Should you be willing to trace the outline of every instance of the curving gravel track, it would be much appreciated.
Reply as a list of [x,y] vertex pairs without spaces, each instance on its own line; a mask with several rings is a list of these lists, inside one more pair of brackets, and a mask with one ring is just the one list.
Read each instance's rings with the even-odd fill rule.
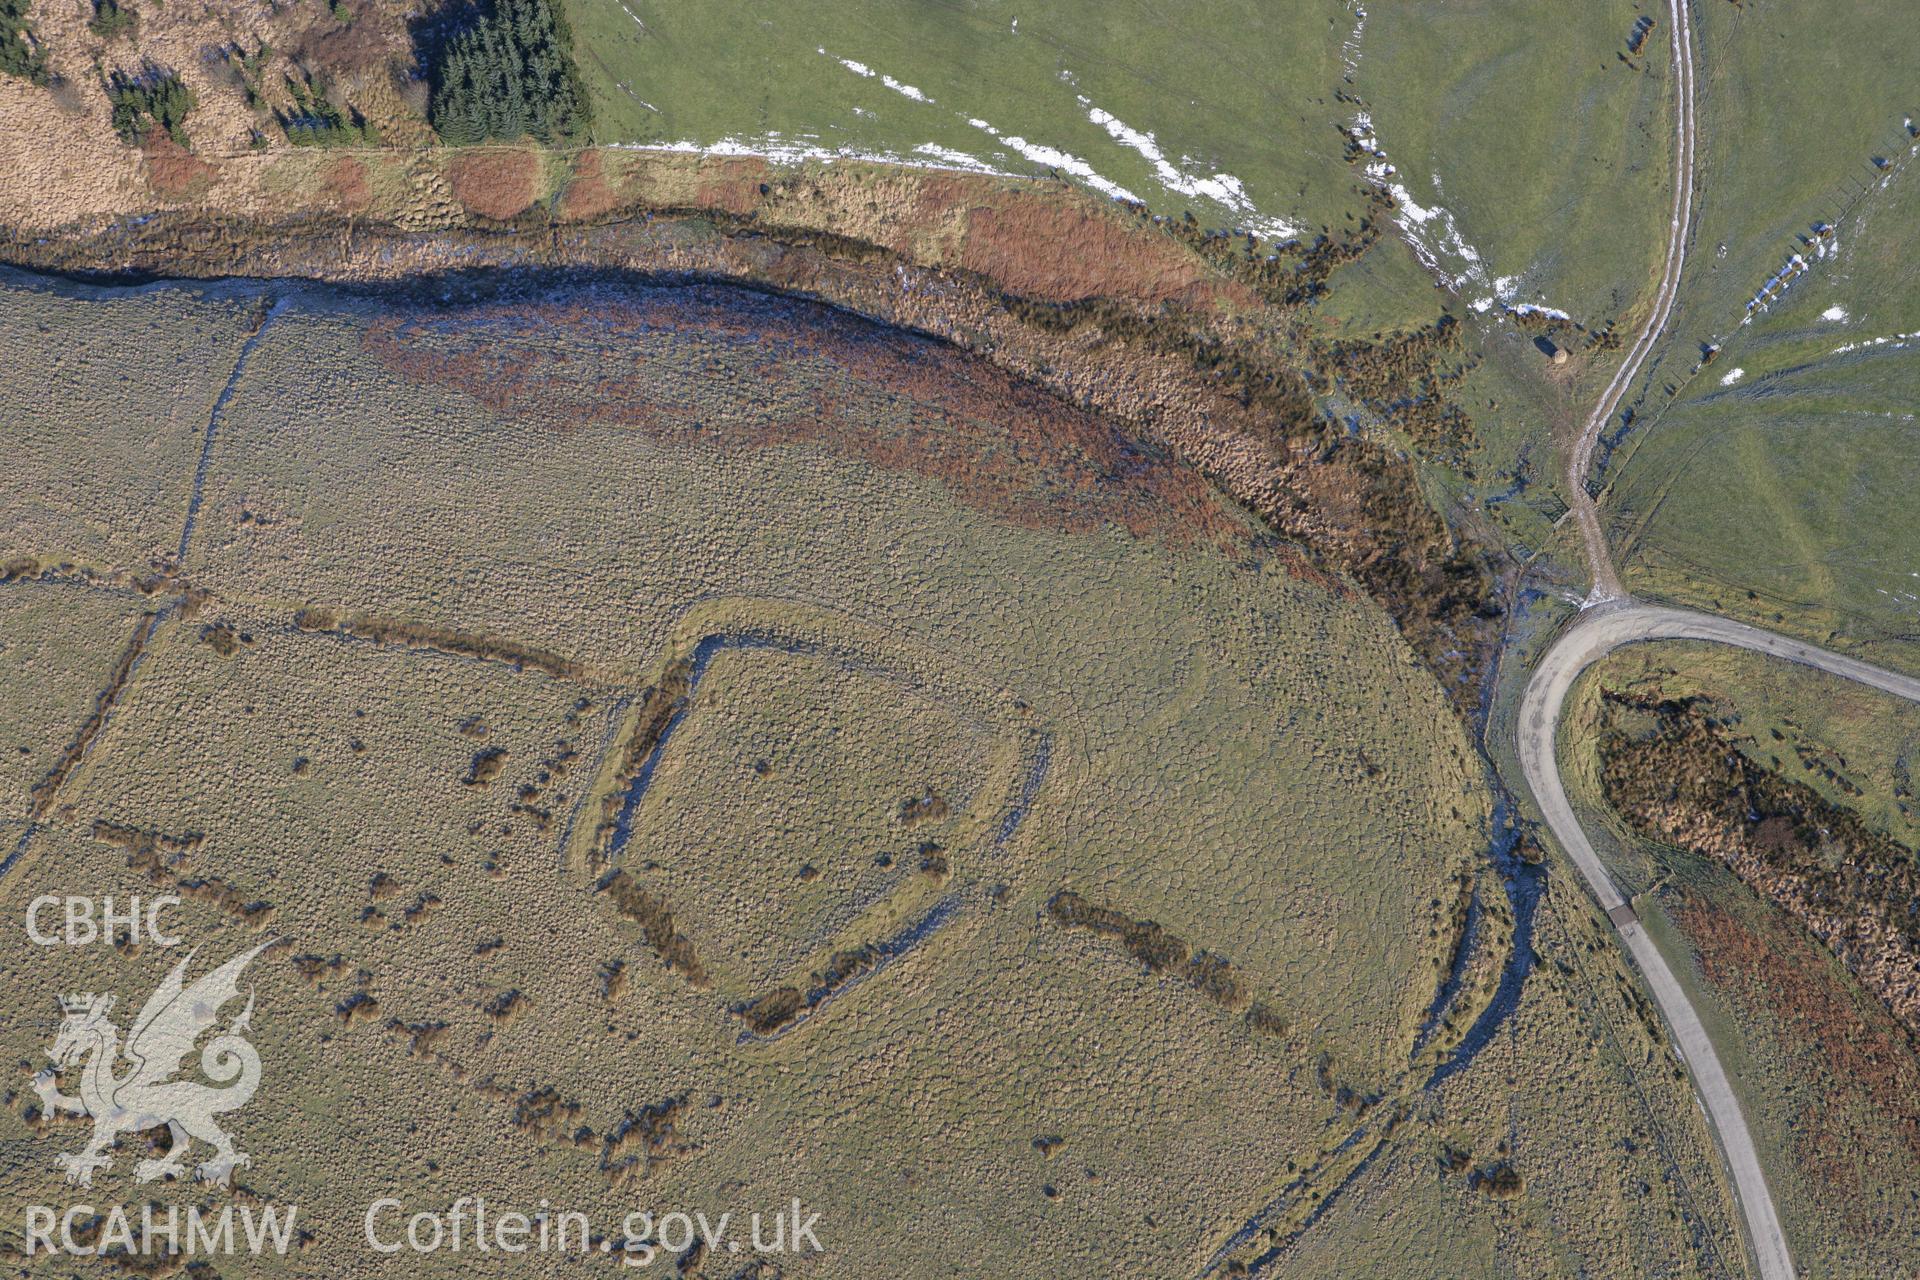
[[1568,466],[1568,497],[1587,550],[1592,586],[1588,603],[1595,604],[1626,596],[1613,566],[1594,503],[1585,484],[1598,438],[1667,326],[1685,265],[1687,237],[1692,215],[1696,130],[1693,44],[1687,0],[1668,0],[1673,36],[1670,41],[1676,93],[1676,133],[1675,178],[1667,251],[1653,307],[1639,335],[1586,421],[1572,451]]
[[1795,661],[1920,702],[1920,682],[1823,649],[1713,615],[1631,602],[1618,578],[1587,481],[1597,439],[1668,325],[1684,268],[1694,180],[1695,135],[1693,42],[1687,0],[1668,0],[1676,97],[1675,181],[1667,252],[1653,307],[1636,340],[1584,424],[1568,462],[1567,495],[1585,545],[1592,584],[1580,618],[1549,648],[1531,677],[1520,707],[1518,751],[1522,772],[1549,829],[1604,909],[1649,989],[1686,1067],[1724,1156],[1756,1272],[1762,1280],[1792,1280],[1797,1273],[1737,1095],[1691,1002],[1576,821],[1558,770],[1555,739],[1565,697],[1580,673],[1622,645],[1664,639],[1693,639],[1723,643]]
[[1758,1274],[1765,1280],[1790,1280],[1796,1273],[1738,1098],[1692,1005],[1575,819],[1556,762],[1556,731],[1566,695],[1579,675],[1595,662],[1623,645],[1660,640],[1687,639],[1726,644],[1806,665],[1920,704],[1920,680],[1745,624],[1691,610],[1619,601],[1588,608],[1548,651],[1534,673],[1521,703],[1518,747],[1522,771],[1549,828],[1615,926],[1666,1021],[1716,1133],[1731,1176]]

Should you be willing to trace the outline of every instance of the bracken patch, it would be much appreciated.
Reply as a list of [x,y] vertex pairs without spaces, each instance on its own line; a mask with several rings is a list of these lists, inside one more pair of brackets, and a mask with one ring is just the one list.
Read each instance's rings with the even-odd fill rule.
[[557,211],[562,218],[571,221],[588,221],[604,216],[620,206],[621,198],[607,178],[603,152],[590,150],[580,154],[557,202]]
[[371,190],[364,163],[354,156],[340,156],[330,161],[322,171],[321,186],[325,199],[337,210],[344,213],[356,213],[364,211],[371,204]]
[[1680,894],[1672,914],[1696,949],[1703,976],[1739,1004],[1772,1017],[1782,1043],[1812,1047],[1822,1061],[1811,1095],[1798,1103],[1790,1124],[1794,1154],[1814,1185],[1834,1188],[1838,1202],[1853,1207],[1849,1190],[1860,1186],[1863,1156],[1920,1161],[1920,1066],[1909,1043],[1884,1021],[1853,1017],[1847,993],[1836,988],[1829,963],[1806,934],[1793,925],[1754,929],[1692,892]]
[[149,185],[157,195],[169,200],[187,200],[199,197],[211,186],[217,175],[214,167],[193,154],[162,131],[156,130],[147,137],[143,144],[146,177]]
[[447,175],[455,198],[470,211],[497,221],[505,221],[526,210],[534,201],[539,162],[534,153],[518,150],[486,150],[457,155],[447,168]]
[[1609,692],[1603,696],[1609,710],[1651,714],[1655,728],[1640,735],[1609,727],[1601,741],[1602,782],[1608,802],[1645,837],[1695,850],[1725,863],[1744,881],[1816,935],[1915,1037],[1920,1037],[1920,862],[1914,854],[1804,784],[1785,780],[1743,754],[1727,728],[1709,717],[1704,699],[1647,699]]

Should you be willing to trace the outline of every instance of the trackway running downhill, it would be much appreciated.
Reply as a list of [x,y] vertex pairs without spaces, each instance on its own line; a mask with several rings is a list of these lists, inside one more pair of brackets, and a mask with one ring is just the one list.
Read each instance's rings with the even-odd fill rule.
[[1592,584],[1581,614],[1540,659],[1521,700],[1517,748],[1523,777],[1548,828],[1611,920],[1667,1025],[1724,1156],[1754,1267],[1761,1280],[1792,1280],[1796,1273],[1775,1206],[1736,1092],[1692,1003],[1576,821],[1557,766],[1556,731],[1567,694],[1582,671],[1627,643],[1682,639],[1720,643],[1792,661],[1920,703],[1920,680],[1778,634],[1703,612],[1633,602],[1620,584],[1587,479],[1596,442],[1667,326],[1678,290],[1692,214],[1695,136],[1693,36],[1687,0],[1668,0],[1676,99],[1675,181],[1668,247],[1659,284],[1647,322],[1585,423],[1569,458],[1567,485],[1571,511],[1582,533]]

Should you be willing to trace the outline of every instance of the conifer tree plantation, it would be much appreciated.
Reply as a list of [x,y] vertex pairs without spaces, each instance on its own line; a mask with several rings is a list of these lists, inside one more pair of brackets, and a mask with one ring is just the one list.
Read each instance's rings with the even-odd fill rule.
[[570,52],[571,39],[564,18],[548,0],[501,0],[476,12],[430,58],[429,121],[445,142],[459,146],[491,140],[512,141],[529,136],[547,144],[585,138],[590,118],[589,104]]
[[46,78],[44,53],[32,39],[27,0],[0,0],[0,74],[16,76],[41,84]]

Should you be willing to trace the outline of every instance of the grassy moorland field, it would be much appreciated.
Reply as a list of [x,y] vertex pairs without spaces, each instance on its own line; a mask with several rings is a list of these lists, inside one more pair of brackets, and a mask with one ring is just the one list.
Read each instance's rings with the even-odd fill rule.
[[[1914,332],[1920,331],[1911,230],[1916,204],[1914,80],[1900,42],[1885,40],[1879,11],[1787,3],[1762,6],[1708,5],[1702,21],[1703,77],[1699,219],[1671,342],[1646,375],[1637,420],[1606,472],[1612,535],[1628,586],[1872,652],[1878,661],[1911,668],[1915,660],[1896,638],[1911,632],[1915,609],[1913,483]],[[1795,256],[1806,262],[1749,320],[1747,305]]]
[[[1620,651],[1585,676],[1570,718],[1569,777],[1578,800],[1614,845],[1614,864],[1641,893],[1635,902],[1705,1017],[1741,1095],[1804,1275],[1893,1275],[1910,1266],[1916,1209],[1910,1191],[1920,1173],[1920,1113],[1916,1113],[1913,1033],[1804,922],[1767,900],[1768,883],[1746,881],[1755,864],[1743,864],[1739,873],[1712,851],[1732,847],[1710,822],[1696,819],[1694,840],[1649,839],[1609,806],[1600,782],[1607,752],[1659,732],[1658,703],[1695,700],[1750,769],[1777,776],[1828,815],[1856,815],[1872,830],[1891,837],[1896,857],[1909,863],[1920,826],[1913,813],[1910,760],[1920,727],[1912,707],[1835,678],[1712,646],[1669,643]],[[1823,909],[1841,914],[1855,908],[1842,900]]]
[[[124,330],[240,317],[223,371],[199,391],[203,451],[135,399],[90,402],[101,492],[156,491],[145,521],[86,566],[87,510],[41,508],[9,529],[0,654],[42,685],[7,706],[34,825],[0,891],[12,906],[79,881],[115,894],[179,892],[181,927],[211,957],[281,938],[255,965],[265,1085],[239,1131],[248,1203],[299,1204],[312,1239],[276,1272],[456,1274],[460,1258],[373,1258],[357,1248],[361,1206],[393,1186],[440,1204],[475,1186],[496,1202],[551,1200],[614,1219],[633,1203],[762,1206],[803,1195],[832,1243],[787,1275],[1167,1275],[1283,1255],[1298,1275],[1348,1274],[1354,1257],[1454,1274],[1725,1269],[1732,1228],[1682,1082],[1659,1070],[1653,1024],[1615,1013],[1628,982],[1581,901],[1552,886],[1518,917],[1485,866],[1489,798],[1464,730],[1376,604],[1304,566],[1159,449],[944,348],[813,307],[730,290],[540,286],[454,307],[284,283],[196,292],[17,289],[4,310],[16,350],[106,351]],[[10,1057],[34,1062],[51,1030],[54,990],[141,991],[171,957],[148,946],[46,956],[9,933],[0,970],[47,1009],[0,1032]],[[8,1222],[50,1192],[51,1154],[81,1137],[16,1088],[0,1118]],[[47,635],[102,631],[108,662],[75,667]]]
[[[37,358],[0,361],[0,396],[4,396],[16,456],[11,465],[15,496],[0,513],[0,534],[10,548],[89,568],[151,573],[154,561],[175,554],[205,423],[257,312],[250,301],[220,290],[168,290],[159,301],[133,292],[102,295],[98,323],[58,341],[69,310],[37,291],[9,289],[6,323],[26,341],[38,343]],[[139,422],[138,435],[125,429]]]
[[1400,218],[1471,305],[1530,305],[1557,309],[1596,329],[1622,319],[1659,270],[1672,170],[1669,44],[1664,31],[1651,31],[1636,54],[1627,54],[1637,20],[1658,6],[1615,0],[1556,12],[1549,27],[1536,6],[1509,0],[1437,6],[1382,5],[1369,8],[1359,41],[1355,82],[1379,148],[1397,171],[1392,180],[1405,194]]
[[[1743,344],[1757,342],[1767,330],[1760,320],[1742,330],[1746,302],[1799,252],[1813,269],[1790,287],[1772,313],[1785,321],[1810,293],[1824,296],[1812,315],[1839,302],[1861,323],[1878,309],[1901,305],[1894,263],[1885,256],[1900,241],[1899,226],[1911,222],[1911,198],[1875,186],[1890,175],[1875,161],[1899,162],[1913,144],[1906,125],[1920,108],[1909,53],[1895,34],[1899,16],[1878,4],[1838,8],[1807,0],[1738,5],[1722,1],[1697,7],[1699,145],[1695,226],[1686,281],[1675,313],[1672,338],[1641,381],[1654,392],[1640,410],[1643,416],[1665,401],[1667,384],[1683,381],[1708,342],[1724,342],[1724,360],[1741,365]],[[1858,224],[1839,228],[1836,254],[1806,243],[1816,223],[1839,225],[1845,216]],[[1879,250],[1855,249],[1852,241],[1869,232],[1879,236]],[[1720,366],[1710,386],[1728,371]]]
[[[1555,305],[1600,324],[1616,316],[1657,263],[1670,148],[1663,145],[1664,40],[1652,40],[1632,62],[1621,61],[1643,7],[1624,0],[1583,7],[1575,23],[1534,21],[1527,5],[1484,3],[1426,14],[1318,0],[1259,6],[1224,1],[1171,11],[1144,4],[1055,6],[1040,14],[997,3],[929,5],[911,9],[859,0],[741,22],[728,10],[636,0],[576,0],[568,7],[601,141],[880,153],[914,162],[1062,172],[1109,194],[1125,193],[1174,218],[1190,210],[1206,225],[1312,233],[1348,221],[1372,156],[1349,152],[1346,133],[1375,135],[1407,197],[1400,219],[1472,298]],[[1006,137],[1074,157],[1033,159]],[[1215,184],[1216,174],[1239,179],[1247,203]]]
[[1920,357],[1914,352],[1920,317],[1911,283],[1916,270],[1907,225],[1916,206],[1916,169],[1908,163],[1871,191],[1837,228],[1837,249],[1816,264],[1780,301],[1729,337],[1724,352],[1688,383],[1677,403],[1637,432],[1608,492],[1630,584],[1693,602],[1711,602],[1738,616],[1865,648],[1881,661],[1911,667],[1903,642],[1920,607],[1920,577],[1910,552],[1920,534],[1908,496],[1916,479],[1913,409],[1920,386]]

